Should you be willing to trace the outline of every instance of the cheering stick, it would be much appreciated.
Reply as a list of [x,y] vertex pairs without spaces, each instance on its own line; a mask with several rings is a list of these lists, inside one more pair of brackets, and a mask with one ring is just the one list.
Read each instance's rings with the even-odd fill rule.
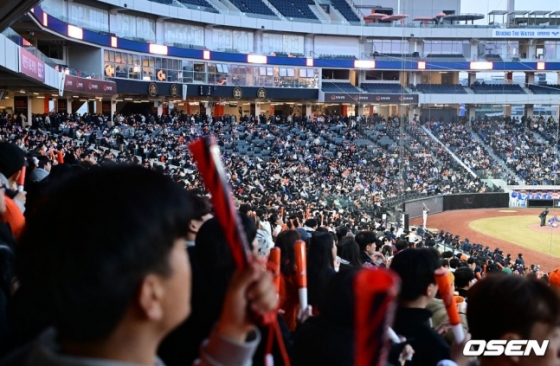
[[307,267],[306,254],[306,245],[304,241],[299,240],[294,243],[294,247],[296,266],[296,271],[298,288],[300,307],[302,311],[306,310],[308,305],[307,288],[307,272],[306,265]]
[[57,156],[57,160],[59,164],[63,164],[64,163],[64,159],[62,151],[58,151]]
[[26,172],[26,168],[24,165],[21,169],[20,174],[17,181],[18,186],[18,190],[19,192],[23,192],[24,190],[24,185]]
[[381,269],[364,269],[357,273],[354,279],[353,288],[355,303],[355,337],[356,343],[355,356],[355,366],[385,366],[390,346],[388,340],[393,334],[399,344],[401,342],[395,332],[391,332],[389,327],[393,321],[395,306],[400,284],[400,280],[392,271]]
[[455,299],[451,290],[451,279],[448,273],[445,269],[441,268],[435,271],[435,279],[438,286],[439,292],[446,308],[447,314],[449,318],[456,343],[461,343],[464,339],[465,335],[462,327]]
[[270,253],[268,259],[268,267],[274,275],[274,282],[276,290],[277,295],[279,295],[280,283],[280,265],[281,251],[279,247],[275,247],[270,249]]
[[[220,155],[220,151],[213,136],[206,136],[191,143],[189,147],[205,185],[210,194],[216,217],[223,231],[238,269],[245,269],[249,262],[253,260],[250,247],[234,205],[230,187],[227,181],[224,167]],[[271,366],[274,361],[271,355],[272,347],[272,336],[275,335],[285,365],[290,366],[289,357],[284,344],[280,327],[277,321],[277,313],[273,311],[263,316],[262,322],[269,325],[269,340],[266,348],[265,361],[267,366]]]
[[205,185],[211,195],[211,201],[213,205],[216,217],[223,231],[232,252],[233,258],[238,269],[245,269],[247,265],[252,259],[251,250],[233,202],[226,176],[225,171],[220,155],[220,151],[213,136],[206,136],[195,141],[188,146],[197,164],[199,172],[203,179]]

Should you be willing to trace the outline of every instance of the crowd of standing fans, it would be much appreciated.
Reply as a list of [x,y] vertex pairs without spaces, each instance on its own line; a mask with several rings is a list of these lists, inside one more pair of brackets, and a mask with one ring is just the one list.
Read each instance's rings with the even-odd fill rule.
[[[31,130],[20,128],[5,114],[0,120],[0,218],[0,341],[1,365],[261,365],[283,365],[287,357],[292,365],[353,365],[355,361],[355,278],[360,271],[391,268],[401,279],[393,328],[403,342],[388,344],[388,365],[511,365],[509,357],[469,359],[463,355],[464,342],[456,343],[434,281],[434,270],[448,268],[458,296],[462,297],[461,321],[470,339],[551,339],[545,358],[519,358],[516,365],[556,365],[560,354],[560,299],[555,286],[560,285],[560,272],[543,275],[536,266],[526,271],[521,255],[515,260],[446,233],[432,235],[414,230],[407,232],[376,217],[376,211],[401,190],[435,194],[484,190],[484,186],[454,166],[441,172],[434,161],[444,161],[442,156],[429,157],[432,147],[412,125],[405,136],[396,134],[390,121],[356,126],[345,117],[329,118],[320,123],[293,118],[290,124],[262,123],[249,118],[233,123],[229,117],[203,121],[184,116],[115,116],[115,121],[98,116],[35,116]],[[217,136],[246,237],[256,260],[245,270],[239,270],[187,149],[187,142],[211,132]],[[300,308],[294,246],[299,239],[306,242],[309,308]],[[281,249],[278,296],[271,275],[263,264],[273,246]],[[268,348],[271,333],[256,319],[276,309],[281,341]],[[384,146],[384,135],[397,144],[400,138],[411,139],[404,156],[391,153],[391,144]],[[436,250],[436,241],[454,250]],[[25,179],[19,178],[25,165]]]

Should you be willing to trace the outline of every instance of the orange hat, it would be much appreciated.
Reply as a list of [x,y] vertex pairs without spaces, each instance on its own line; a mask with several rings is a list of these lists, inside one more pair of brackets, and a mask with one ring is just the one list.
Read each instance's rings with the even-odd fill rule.
[[549,285],[556,286],[554,287],[560,288],[560,268],[558,268],[550,272],[548,280]]

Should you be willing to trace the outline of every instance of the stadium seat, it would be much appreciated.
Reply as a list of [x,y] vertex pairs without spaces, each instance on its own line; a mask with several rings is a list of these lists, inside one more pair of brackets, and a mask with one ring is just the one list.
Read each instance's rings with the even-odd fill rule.
[[348,82],[323,82],[322,85],[322,91],[324,92],[337,93],[335,92],[348,93],[361,93],[360,89],[359,89]]
[[[178,0],[183,4],[195,6],[206,8],[204,10],[216,13],[218,13],[218,11],[209,3],[205,0]],[[169,1],[170,4],[173,1]],[[158,1],[156,2],[162,2],[160,1],[162,0]]]
[[270,16],[272,17],[276,17],[276,15],[265,3],[260,0],[228,0],[241,11],[245,13],[253,14]]
[[406,94],[409,92],[399,84],[395,83],[363,83],[359,86],[364,90],[371,93],[390,94]]
[[417,90],[423,93],[434,94],[467,94],[467,93],[463,86],[458,84],[454,85],[440,84],[417,84],[416,87]]
[[474,93],[479,94],[526,94],[526,93],[519,84],[514,84],[508,85],[504,84],[474,84],[470,86]]
[[315,4],[314,0],[269,0],[272,5],[284,16],[289,19],[294,18],[314,20],[318,21],[318,19],[314,13],[311,10],[309,6]]
[[340,12],[340,13],[348,22],[353,23],[359,23],[362,21],[361,20],[356,14],[350,6],[347,0],[330,0],[331,4],[334,8]]

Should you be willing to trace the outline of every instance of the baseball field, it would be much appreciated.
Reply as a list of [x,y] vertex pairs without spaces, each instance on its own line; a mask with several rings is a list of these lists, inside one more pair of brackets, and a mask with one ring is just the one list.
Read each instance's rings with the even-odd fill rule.
[[[471,243],[479,243],[490,247],[490,249],[500,248],[505,254],[510,253],[514,259],[518,253],[523,253],[526,265],[539,264],[542,270],[548,271],[560,267],[560,227],[548,227],[548,220],[558,213],[560,217],[560,210],[551,210],[547,218],[547,226],[540,228],[540,220],[538,216],[542,209],[507,208],[508,209],[483,209],[450,211],[429,216],[427,226],[429,230],[437,231],[442,230],[460,236],[461,240],[468,238]],[[411,219],[411,225],[421,225],[422,218]]]

